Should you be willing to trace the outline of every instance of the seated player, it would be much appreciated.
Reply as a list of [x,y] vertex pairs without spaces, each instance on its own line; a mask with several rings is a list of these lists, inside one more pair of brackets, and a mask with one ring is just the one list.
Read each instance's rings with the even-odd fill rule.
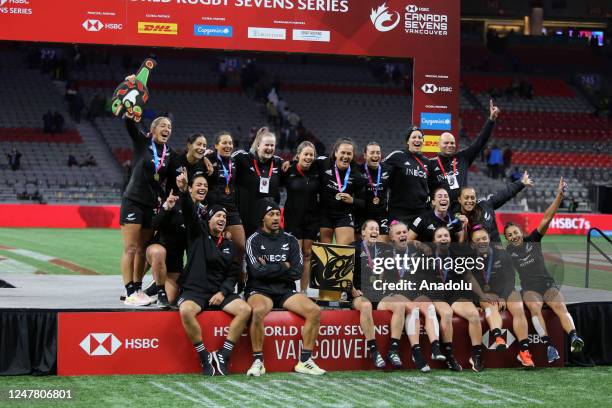
[[[442,340],[442,349],[446,357],[447,366],[453,371],[462,371],[462,367],[455,359],[452,351],[453,331],[452,316],[456,314],[468,321],[468,331],[472,347],[472,355],[470,362],[474,370],[478,371],[481,366],[482,346],[482,329],[479,312],[473,303],[473,292],[466,290],[450,290],[446,291],[436,291],[432,296],[433,303],[440,318],[440,325]],[[447,227],[442,226],[433,231],[433,238],[434,248],[432,256],[443,259],[442,266],[447,257],[452,258],[462,256],[464,251],[457,247],[451,248],[451,234]],[[441,269],[430,270],[437,282],[444,283],[451,282],[456,283],[467,282],[466,272],[459,273],[457,269],[453,270]]]
[[[237,278],[231,271],[230,265],[233,258],[233,243],[228,239],[224,239],[223,232],[226,225],[227,212],[222,206],[212,205],[207,212],[208,221],[201,222],[186,186],[186,172],[176,178],[178,186],[182,192],[180,200],[187,234],[188,249],[186,269],[179,280],[183,290],[177,302],[183,326],[188,337],[192,342],[198,354],[205,375],[226,375],[228,371],[228,364],[234,345],[240,338],[251,315],[251,308],[246,302],[233,293]],[[206,350],[202,340],[201,328],[196,317],[203,309],[222,310],[234,317],[230,323],[228,335],[221,350],[210,353]]]
[[[435,308],[430,299],[427,292],[423,292],[419,290],[408,290],[401,293],[406,299],[405,306],[406,310],[405,329],[412,348],[412,358],[417,368],[424,373],[431,370],[423,357],[419,339],[421,324],[420,315],[425,319],[424,328],[431,343],[432,353],[431,360],[445,361],[447,357],[440,351],[439,332],[439,325],[436,314]],[[405,223],[397,221],[392,221],[390,231],[390,237],[392,244],[391,254],[394,258],[398,256],[403,260],[405,256],[412,257],[418,257],[423,255],[421,251],[408,242],[408,229]],[[402,260],[401,266],[408,266],[397,270],[397,277],[387,277],[388,280],[397,279],[408,280],[416,283],[418,288],[422,280],[427,279],[421,268],[415,271],[410,263],[404,264]]]
[[276,203],[268,199],[262,199],[257,202],[256,211],[261,227],[247,239],[246,245],[248,277],[245,288],[247,300],[253,311],[250,330],[254,362],[247,372],[247,376],[259,376],[265,374],[263,350],[264,332],[264,317],[274,308],[284,308],[306,319],[302,330],[303,346],[299,361],[295,367],[295,372],[314,375],[325,375],[325,370],[319,368],[311,357],[320,326],[320,308],[305,295],[296,291],[295,281],[301,278],[303,267],[303,259],[297,239],[280,228],[280,209]]
[[516,358],[524,367],[533,368],[534,364],[529,349],[528,326],[521,297],[514,288],[514,269],[510,260],[505,251],[495,245],[491,245],[491,241],[488,232],[483,228],[472,232],[471,239],[478,255],[484,258],[484,269],[472,271],[477,282],[474,286],[474,291],[479,298],[479,302],[485,313],[485,317],[496,342],[496,351],[504,351],[508,348],[502,336],[502,321],[501,312],[506,309],[511,313],[513,320],[513,330],[519,342],[520,351]]
[[[375,291],[369,282],[367,288],[362,288],[362,280],[366,282],[373,273],[373,263],[375,258],[381,258],[391,255],[388,245],[376,241],[379,237],[379,227],[377,222],[373,220],[366,220],[361,229],[362,240],[354,243],[356,251],[353,284],[350,295],[352,308],[360,312],[360,325],[365,337],[367,346],[376,368],[381,369],[385,368],[386,364],[376,345],[374,324],[372,312],[372,303],[364,294],[362,289],[368,292]],[[391,325],[391,345],[387,357],[393,368],[401,368],[402,362],[399,353],[399,346],[405,315],[405,297],[389,295],[383,298],[378,305],[378,310],[388,310],[392,312]],[[376,295],[383,295],[377,291]]]
[[450,200],[448,191],[440,187],[435,189],[432,198],[432,209],[422,214],[416,218],[410,228],[408,235],[408,241],[418,240],[422,242],[432,242],[435,229],[439,227],[446,227],[451,234],[451,238],[453,242],[463,242],[468,220],[465,215],[461,215],[457,216],[449,213]]
[[563,296],[546,267],[540,243],[546,232],[563,199],[567,186],[561,177],[555,199],[545,212],[541,223],[530,235],[525,237],[520,227],[511,223],[507,224],[504,229],[504,234],[508,243],[507,251],[519,275],[522,291],[522,298],[531,313],[533,325],[547,347],[547,357],[550,364],[559,358],[557,350],[550,342],[542,312],[543,303],[547,304],[559,318],[563,328],[569,336],[572,352],[576,353],[581,351],[584,346],[584,342],[577,334],[573,320],[565,305]]

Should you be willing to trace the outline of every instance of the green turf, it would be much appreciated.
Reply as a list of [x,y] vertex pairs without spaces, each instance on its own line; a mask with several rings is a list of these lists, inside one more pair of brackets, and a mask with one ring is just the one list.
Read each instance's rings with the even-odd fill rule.
[[[456,374],[441,369],[424,375],[414,371],[393,372],[334,372],[322,377],[312,377],[296,374],[277,373],[258,378],[248,378],[243,375],[207,378],[197,375],[74,377],[4,377],[0,386],[0,406],[17,405],[21,406],[120,407],[139,405],[161,407],[219,406],[238,407],[365,407],[453,406],[478,407],[503,406],[546,406],[603,407],[612,406],[612,367],[598,367],[593,368],[538,369],[533,371],[514,369],[490,369],[478,374],[468,371]],[[69,402],[60,401],[32,404],[31,400],[18,403],[8,400],[8,389],[52,389],[71,390],[73,399]]]

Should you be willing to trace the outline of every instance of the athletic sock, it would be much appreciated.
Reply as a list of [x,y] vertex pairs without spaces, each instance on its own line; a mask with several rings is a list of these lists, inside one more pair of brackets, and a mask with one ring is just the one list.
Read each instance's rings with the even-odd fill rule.
[[165,286],[163,285],[159,285],[161,286],[157,286],[157,291],[155,292],[159,295],[163,294],[164,295],[166,294],[165,290]]
[[199,343],[194,343],[194,347],[199,356],[200,360],[203,364],[207,362],[208,360],[208,353],[205,348],[205,347],[202,342],[197,342]]
[[142,281],[140,282],[134,282],[134,287],[136,292],[141,291],[142,289]]
[[524,339],[519,342],[519,347],[521,351],[528,351],[529,349],[529,341],[528,339]]
[[264,360],[263,352],[253,352],[253,360],[260,360],[263,364]]
[[440,345],[440,344],[439,340],[433,340],[435,341],[431,342],[432,349],[436,349],[435,348],[439,349]]
[[372,354],[377,351],[377,348],[376,344],[375,339],[371,339],[373,340],[367,340],[367,346],[370,351]]
[[480,356],[482,353],[482,345],[473,345],[472,348],[472,354],[476,356]]
[[219,352],[222,354],[226,361],[228,360],[232,352],[234,347],[234,343],[227,339],[224,342],[222,350]]
[[577,331],[575,329],[571,330],[568,334],[568,335],[570,338],[577,335]]
[[131,296],[136,290],[135,287],[134,282],[130,281],[127,285],[125,285],[127,297]]
[[496,339],[501,336],[502,333],[500,329],[498,328],[491,330],[491,334],[493,335],[494,339]]
[[550,344],[550,338],[547,334],[546,336],[542,336],[541,339],[545,346],[549,346]]
[[398,339],[391,338],[390,349],[390,351],[394,352],[398,352],[400,340]]
[[451,356],[453,355],[452,344],[451,342],[444,342],[446,343],[442,343],[442,349],[445,355],[447,356]]
[[300,361],[303,363],[307,361],[311,358],[312,352],[312,350],[308,350],[304,349],[301,352]]

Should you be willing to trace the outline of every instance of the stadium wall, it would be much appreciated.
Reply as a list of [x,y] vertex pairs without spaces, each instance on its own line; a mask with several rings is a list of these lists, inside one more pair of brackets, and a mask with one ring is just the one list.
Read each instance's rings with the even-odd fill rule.
[[[2,204],[0,208],[0,227],[37,228],[119,228],[119,206],[44,205],[32,204]],[[606,232],[612,233],[612,215],[600,214],[557,214],[553,220],[547,234],[562,234],[585,235],[591,227],[596,227]],[[497,214],[498,225],[502,228],[508,222],[512,222],[520,226],[526,231],[530,231],[536,228],[543,217],[543,213],[505,213],[501,212]]]

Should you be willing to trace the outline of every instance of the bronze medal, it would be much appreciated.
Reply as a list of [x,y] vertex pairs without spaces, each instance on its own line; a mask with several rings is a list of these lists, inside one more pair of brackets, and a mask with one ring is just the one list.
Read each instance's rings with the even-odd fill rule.
[[159,173],[155,173],[153,177],[155,181],[159,181],[160,179]]
[[230,189],[228,185],[226,185],[225,189],[225,193],[226,195],[230,195]]
[[380,201],[379,197],[374,197],[373,200],[372,199],[374,205],[378,205],[380,202]]

